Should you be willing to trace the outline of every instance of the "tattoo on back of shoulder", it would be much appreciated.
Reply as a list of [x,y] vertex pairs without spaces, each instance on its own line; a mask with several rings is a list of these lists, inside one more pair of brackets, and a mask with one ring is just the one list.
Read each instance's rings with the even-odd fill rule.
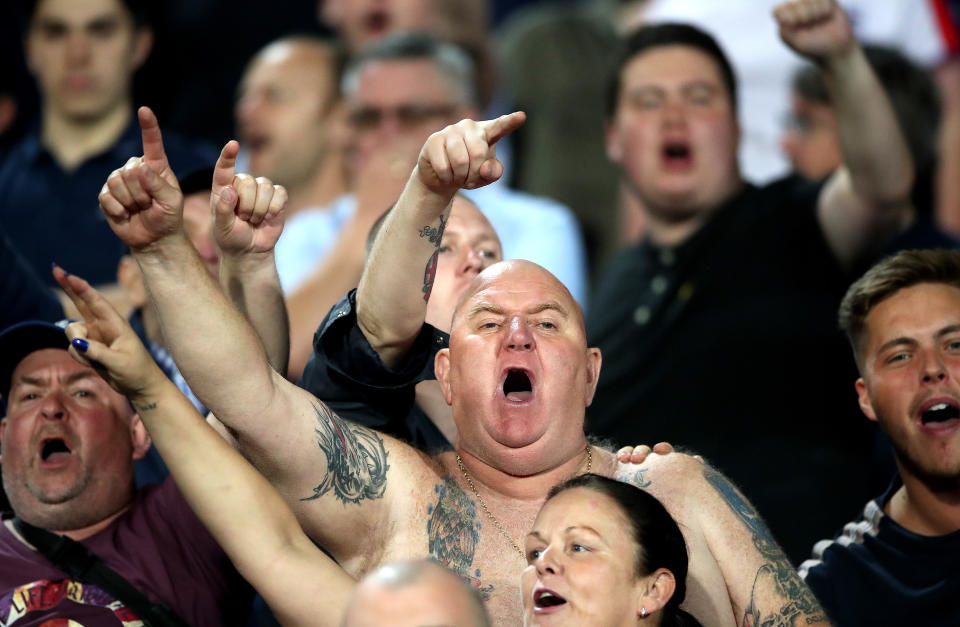
[[429,242],[434,244],[436,248],[425,266],[422,291],[423,292],[425,301],[429,300],[437,270],[438,260],[443,233],[447,222],[446,216],[441,215],[439,219],[439,226],[435,228],[429,225],[423,227],[419,232],[420,238],[428,238]]
[[452,478],[446,477],[443,483],[436,485],[434,489],[438,501],[428,507],[428,519],[427,524],[429,553],[431,558],[459,575],[478,591],[485,600],[492,594],[494,586],[482,586],[480,569],[476,568],[471,571],[480,534],[481,524],[477,518],[474,504]]
[[300,500],[307,501],[319,498],[332,490],[337,499],[343,503],[358,504],[361,500],[382,498],[385,492],[388,466],[383,439],[375,431],[349,423],[324,406],[313,404],[317,417],[318,425],[315,431],[318,445],[327,457],[327,470],[321,481],[314,489],[314,494]]
[[[750,600],[742,621],[742,626],[786,627],[793,626],[796,618],[802,618],[808,624],[827,620],[816,599],[777,544],[768,528],[756,511],[726,477],[710,467],[706,467],[703,472],[705,478],[724,500],[750,532],[755,547],[767,561],[757,571],[752,588]],[[756,604],[757,585],[771,577],[781,594],[788,601],[777,610],[764,613]]]

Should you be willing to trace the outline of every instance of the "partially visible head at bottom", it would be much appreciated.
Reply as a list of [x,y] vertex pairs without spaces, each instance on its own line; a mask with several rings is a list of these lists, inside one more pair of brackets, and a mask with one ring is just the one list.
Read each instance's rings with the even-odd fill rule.
[[529,565],[522,575],[522,585],[525,625],[635,625],[640,617],[654,625],[697,625],[696,621],[678,607],[684,599],[688,560],[684,539],[677,524],[656,498],[634,486],[594,474],[585,474],[573,478],[552,489],[526,539],[526,552]]
[[350,600],[344,618],[343,627],[358,627],[370,625],[387,625],[416,627],[425,625],[440,626],[490,627],[490,622],[479,594],[457,575],[430,560],[414,560],[391,563],[381,567],[368,575],[359,583]]

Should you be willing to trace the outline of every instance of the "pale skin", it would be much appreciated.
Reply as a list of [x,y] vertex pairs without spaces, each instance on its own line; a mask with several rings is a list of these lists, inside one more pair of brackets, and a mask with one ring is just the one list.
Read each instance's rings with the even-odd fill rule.
[[[504,538],[520,539],[530,527],[549,487],[587,467],[582,421],[599,373],[599,352],[586,347],[580,311],[554,277],[530,263],[512,262],[490,267],[469,290],[508,312],[512,336],[490,326],[481,336],[454,324],[451,351],[438,354],[438,376],[458,426],[457,449],[480,497],[466,483],[453,453],[431,457],[376,432],[340,422],[323,404],[270,369],[256,334],[216,287],[179,230],[179,194],[166,163],[158,133],[156,142],[145,140],[145,156],[123,178],[144,192],[143,202],[125,204],[108,188],[101,196],[101,206],[114,231],[130,245],[143,273],[172,352],[192,389],[236,435],[241,452],[267,477],[293,510],[305,533],[328,549],[349,574],[358,577],[381,564],[398,559],[431,555],[473,583],[486,597],[495,623],[518,624],[522,613],[515,585],[526,563]],[[691,551],[688,608],[706,624],[735,624],[739,615],[766,615],[799,605],[798,614],[816,620],[818,610],[801,581],[781,572],[785,559],[750,516],[752,509],[696,460],[682,455],[657,456],[643,469],[618,467],[612,454],[594,448],[591,469],[637,483],[654,493],[681,524]],[[525,117],[520,112],[485,122],[463,121],[430,136],[399,202],[425,203],[442,211],[458,188],[484,185],[498,178],[503,168],[493,153],[496,140],[517,126]],[[500,431],[500,418],[477,409],[490,403],[462,400],[454,391],[468,382],[460,378],[457,348],[489,361],[491,347],[508,345],[523,335],[526,349],[509,355],[536,364],[541,389],[561,391],[572,402],[561,406],[544,391],[531,406],[556,408],[554,420],[545,422],[540,408],[532,420],[542,434],[511,418]],[[503,535],[482,511],[480,498],[503,528]],[[561,364],[539,360],[539,354],[570,357]],[[514,296],[498,301],[498,289]],[[489,381],[498,375],[477,369]],[[777,567],[777,577],[759,575]],[[209,315],[199,317],[190,313],[201,309]],[[573,379],[556,379],[563,371]]]

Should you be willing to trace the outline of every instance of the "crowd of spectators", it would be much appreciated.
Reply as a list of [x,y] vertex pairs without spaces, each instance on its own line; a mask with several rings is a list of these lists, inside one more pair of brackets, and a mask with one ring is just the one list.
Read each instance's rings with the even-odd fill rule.
[[[960,578],[950,566],[960,555],[960,339],[960,234],[960,3],[949,0],[580,1],[320,0],[316,3],[145,2],[141,0],[22,0],[0,30],[0,429],[4,522],[0,529],[0,624],[29,625],[60,617],[91,624],[369,624],[379,599],[437,610],[448,600],[453,623],[534,624],[553,616],[575,624],[608,624],[617,612],[659,624],[738,624],[896,621],[957,624]],[[664,569],[648,562],[644,524],[600,478],[562,488],[595,490],[596,548],[581,536],[551,544],[552,521],[569,521],[554,486],[582,473],[616,478],[652,494],[659,534],[678,528],[684,545]],[[616,560],[586,566],[575,553],[604,555],[606,515],[633,526],[636,556],[625,591],[594,614],[578,572],[607,577]],[[596,506],[614,497],[621,510]]]

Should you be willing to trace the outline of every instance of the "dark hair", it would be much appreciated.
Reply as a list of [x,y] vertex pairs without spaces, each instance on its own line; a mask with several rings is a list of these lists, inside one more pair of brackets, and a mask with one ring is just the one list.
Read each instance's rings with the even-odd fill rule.
[[704,53],[715,61],[720,71],[723,82],[727,89],[734,112],[737,110],[737,90],[735,76],[731,65],[726,55],[711,35],[691,25],[678,23],[660,23],[641,27],[634,31],[623,41],[612,72],[607,83],[606,100],[606,115],[608,119],[615,115],[622,86],[622,76],[624,68],[637,56],[653,48],[665,46],[678,45],[692,47]]
[[838,316],[840,328],[846,333],[853,349],[855,358],[862,371],[861,351],[866,319],[870,311],[878,304],[902,289],[921,283],[940,283],[960,288],[960,250],[906,250],[885,258],[872,267],[848,289],[840,304]]
[[698,621],[679,607],[685,597],[688,566],[688,556],[684,539],[677,524],[659,501],[650,494],[630,484],[594,474],[589,473],[574,477],[552,488],[548,494],[547,501],[565,491],[575,488],[585,488],[607,496],[616,502],[630,526],[631,534],[636,544],[635,569],[637,577],[647,575],[659,568],[665,568],[673,574],[676,582],[674,593],[661,610],[661,625],[683,627],[700,625]]
[[[154,21],[154,14],[149,2],[142,0],[117,0],[129,13],[135,28],[150,28]],[[21,5],[22,32],[26,33],[30,25],[34,18],[37,6],[41,0],[22,0]]]
[[[939,119],[942,111],[938,89],[928,72],[917,66],[894,48],[864,44],[863,49],[869,63],[885,91],[918,169],[931,167],[936,157]],[[795,93],[808,100],[830,106],[830,97],[819,69],[811,64],[797,70],[794,76],[792,86]]]

